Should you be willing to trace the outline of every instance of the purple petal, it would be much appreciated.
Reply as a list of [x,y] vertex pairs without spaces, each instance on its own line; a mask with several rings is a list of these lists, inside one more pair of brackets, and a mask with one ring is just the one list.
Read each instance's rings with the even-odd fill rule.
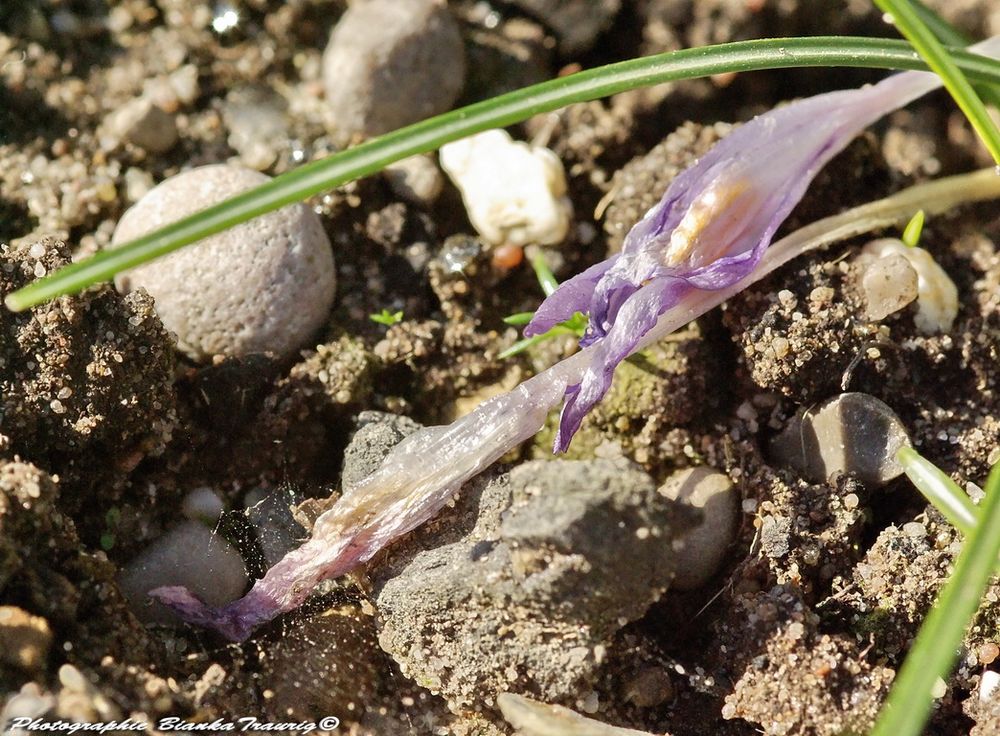
[[640,341],[655,325],[662,314],[680,302],[684,295],[691,291],[691,287],[682,280],[667,277],[647,284],[633,294],[619,310],[617,320],[604,338],[592,348],[591,359],[580,382],[568,388],[554,444],[554,453],[564,452],[586,415],[603,397],[611,385],[616,366],[635,350]]
[[595,286],[615,263],[617,256],[612,257],[594,265],[563,283],[547,298],[534,314],[530,323],[525,328],[523,333],[526,338],[545,333],[556,325],[569,319],[576,312],[587,312]]

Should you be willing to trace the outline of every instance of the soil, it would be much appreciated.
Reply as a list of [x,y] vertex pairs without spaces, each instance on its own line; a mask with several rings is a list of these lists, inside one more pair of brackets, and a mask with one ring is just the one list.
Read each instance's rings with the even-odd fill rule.
[[[866,319],[856,257],[866,237],[797,259],[619,369],[612,392],[585,422],[563,466],[548,466],[554,418],[539,435],[467,487],[455,506],[350,577],[326,584],[301,608],[234,646],[190,627],[141,624],[116,582],[128,563],[178,523],[190,492],[210,487],[225,507],[214,528],[242,554],[252,578],[306,535],[310,519],[418,424],[441,423],[570,353],[573,342],[557,339],[507,361],[497,356],[520,336],[501,318],[537,307],[542,293],[529,267],[501,268],[468,223],[460,197],[448,183],[437,198],[404,198],[379,175],[313,198],[335,251],[339,295],[315,347],[284,363],[264,354],[194,365],[178,354],[144,291],[122,296],[106,285],[19,315],[0,313],[0,713],[49,713],[76,720],[176,716],[200,722],[246,715],[276,721],[338,716],[349,734],[510,734],[494,703],[503,688],[534,695],[616,725],[675,736],[862,733],[870,726],[913,637],[950,569],[961,540],[903,478],[876,489],[847,474],[814,484],[775,460],[769,445],[796,413],[848,388],[880,398],[900,416],[918,450],[974,492],[1000,454],[1000,219],[992,202],[930,220],[921,240],[957,284],[961,311],[948,334],[921,335],[909,307],[874,324]],[[233,160],[275,175],[337,150],[323,99],[320,56],[345,0],[233,0],[218,4],[172,0],[30,0],[0,6],[0,292],[5,293],[69,261],[108,246],[118,217],[153,184],[190,166]],[[787,99],[876,80],[878,71],[812,69],[718,77],[630,93],[540,116],[512,129],[516,137],[542,139],[564,162],[576,216],[569,241],[543,253],[561,279],[606,257],[678,172],[738,123]],[[603,3],[594,39],[562,38],[547,3],[451,1],[471,59],[462,104],[583,67],[678,47],[756,37],[816,33],[889,34],[869,2],[632,0]],[[937,92],[875,126],[827,166],[782,232],[929,178],[989,164],[988,158],[946,96]],[[671,471],[708,464],[731,478],[742,498],[742,519],[721,571],[698,591],[669,591],[670,549],[655,561],[631,534],[684,530],[684,511],[661,508],[654,492]],[[931,734],[995,733],[1000,705],[978,694],[985,672],[1000,671],[1000,587],[993,585],[933,714]],[[108,116],[143,94],[175,120],[177,143],[155,154],[117,134]],[[932,3],[972,37],[999,32],[1000,1]],[[544,590],[523,590],[518,580],[540,560],[561,571]],[[596,489],[569,512],[559,499],[569,486]],[[403,312],[402,322],[387,327],[368,318],[384,309]],[[643,556],[641,567],[617,569],[621,548]],[[574,597],[574,586],[608,596],[605,606]],[[232,28],[212,28],[229,10],[239,19]]]

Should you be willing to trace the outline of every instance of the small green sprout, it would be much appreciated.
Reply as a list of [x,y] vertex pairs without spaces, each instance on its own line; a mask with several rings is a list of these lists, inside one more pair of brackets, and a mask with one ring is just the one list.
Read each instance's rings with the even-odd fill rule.
[[902,242],[907,246],[913,248],[918,246],[925,221],[925,211],[922,209],[917,211],[905,227],[901,237]]
[[[575,312],[572,317],[542,334],[520,340],[499,354],[498,359],[507,359],[523,352],[533,346],[545,341],[561,335],[571,335],[579,339],[583,336],[589,320],[586,315],[580,312]],[[539,284],[546,297],[550,296],[559,285],[557,280],[545,261],[544,257],[539,251],[529,259]],[[523,326],[529,324],[535,312],[520,312],[503,318],[504,323],[514,326]]]
[[374,322],[380,324],[390,327],[402,321],[403,319],[403,312],[402,310],[391,312],[386,308],[383,308],[380,313],[373,314],[369,315],[369,319]]
[[99,540],[102,550],[109,551],[115,546],[116,542],[115,530],[120,522],[121,512],[118,507],[112,507],[106,512],[105,517],[106,530],[101,535]]

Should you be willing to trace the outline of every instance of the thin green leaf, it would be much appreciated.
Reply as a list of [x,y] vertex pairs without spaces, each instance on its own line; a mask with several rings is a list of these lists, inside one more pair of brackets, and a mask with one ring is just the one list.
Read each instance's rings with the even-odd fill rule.
[[507,324],[513,326],[523,326],[528,324],[534,315],[534,312],[520,312],[504,317],[502,321]]
[[996,163],[1000,166],[1000,130],[993,121],[981,100],[961,70],[930,29],[922,22],[921,18],[908,0],[874,0],[878,6],[891,15],[898,29],[911,43],[932,70],[940,76],[944,85],[988,149]]
[[[959,48],[969,46],[973,41],[946,21],[938,14],[919,0],[910,0],[913,8],[923,22],[943,44]],[[984,101],[1000,110],[1000,88],[989,85],[974,85],[974,89]]]
[[910,220],[903,231],[901,239],[903,243],[909,247],[916,247],[919,243],[925,221],[925,211],[921,209]]
[[871,736],[918,736],[922,733],[933,706],[933,691],[938,679],[946,680],[955,664],[966,631],[974,617],[993,574],[1000,549],[1000,463],[992,469],[986,487],[986,496],[981,509],[981,521],[967,539],[956,561],[952,575],[925,620],[896,679]]
[[545,333],[528,338],[521,339],[499,354],[498,359],[506,359],[519,354],[527,350],[531,347],[544,341],[552,338],[553,336],[550,331]]
[[558,282],[551,270],[549,268],[544,256],[541,252],[536,252],[531,259],[531,264],[543,292],[546,297],[550,296],[558,287]]
[[[432,151],[446,143],[488,129],[507,126],[535,115],[575,103],[604,97],[639,87],[730,72],[810,66],[841,66],[892,69],[924,69],[928,68],[907,43],[895,40],[846,37],[816,37],[745,41],[684,50],[607,65],[528,87],[417,123],[282,175],[269,182],[114,249],[107,250],[63,268],[5,297],[6,307],[17,312],[61,295],[75,293],[124,271],[260,215],[378,171],[389,164],[416,154]],[[1000,84],[1000,62],[958,50],[952,52],[957,63],[974,80]]]
[[966,536],[971,534],[976,525],[979,511],[965,492],[945,473],[910,447],[905,447],[898,450],[897,457],[907,477],[922,494],[948,521]]

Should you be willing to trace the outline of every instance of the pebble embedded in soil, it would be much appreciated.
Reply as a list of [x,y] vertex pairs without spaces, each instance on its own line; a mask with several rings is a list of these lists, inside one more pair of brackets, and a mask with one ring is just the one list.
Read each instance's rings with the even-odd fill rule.
[[867,318],[872,321],[879,321],[905,307],[918,298],[918,277],[916,272],[904,256],[897,254],[889,254],[874,261],[863,272],[861,286],[866,302],[865,313]]
[[457,24],[445,4],[434,0],[371,0],[352,4],[334,28],[323,58],[323,78],[327,100],[338,137],[345,142],[355,136],[372,136],[382,134],[448,110],[462,92],[465,76],[465,48]]
[[[207,361],[217,355],[240,356],[255,353],[271,353],[282,359],[290,356],[317,332],[328,316],[334,298],[335,274],[331,247],[318,216],[302,204],[293,204],[262,216],[117,276],[117,287],[126,292],[142,287],[154,297],[158,316],[177,337],[177,348],[195,361]],[[263,174],[233,165],[217,164],[191,169],[159,184],[123,215],[114,233],[113,243],[119,245],[271,179]]]
[[[931,253],[920,247],[909,247],[898,239],[884,238],[869,242],[862,250],[861,259],[866,259],[868,263],[862,283],[865,294],[869,301],[867,313],[872,314],[873,303],[879,305],[885,301],[912,301],[914,290],[918,305],[914,320],[918,330],[925,334],[941,333],[950,331],[957,316],[959,307],[958,290],[949,276],[934,259]],[[899,293],[894,296],[878,288],[890,288],[888,283],[879,284],[872,272],[878,273],[881,267],[883,278],[893,278],[897,280],[892,286]],[[911,286],[914,277],[902,272],[898,264],[898,258],[905,259],[916,277],[916,289]],[[890,272],[886,270],[889,263],[897,263]],[[884,308],[877,306],[875,312],[881,312]]]
[[199,522],[184,521],[151,545],[123,569],[120,580],[122,590],[140,620],[150,623],[174,623],[179,620],[163,605],[150,599],[148,593],[157,587],[178,585],[187,587],[210,605],[223,605],[241,596],[247,585],[248,579],[243,560],[226,540]]
[[43,618],[32,615],[17,606],[3,605],[0,609],[0,665],[5,664],[11,665],[32,673],[42,668],[48,655],[52,642],[52,633],[47,621]]
[[852,392],[838,395],[792,419],[780,434],[772,440],[771,449],[779,461],[803,473],[808,480],[821,484],[839,473],[852,473],[870,488],[879,487],[902,474],[902,468],[895,456],[898,450],[911,444],[906,428],[892,409],[882,401],[868,394]]
[[107,120],[106,125],[109,134],[113,137],[140,147],[153,154],[161,154],[170,150],[178,141],[178,132],[175,117],[145,98],[137,98],[127,103],[110,115]]
[[567,195],[565,172],[559,159],[550,149],[513,140],[505,130],[490,130],[442,146],[439,156],[442,167],[462,193],[470,221],[483,238],[492,245],[554,245],[563,241],[567,234],[572,216],[572,205]]
[[702,512],[702,521],[685,534],[681,541],[681,546],[675,551],[677,571],[671,587],[678,590],[692,590],[703,586],[717,573],[736,534],[739,515],[739,500],[737,491],[727,476],[711,469],[703,466],[679,471],[673,475],[659,488],[659,493],[669,499],[686,503]]
[[422,207],[429,207],[440,194],[444,184],[443,175],[431,156],[420,155],[410,157],[389,165],[383,173],[394,193],[401,198]]
[[669,584],[674,572],[671,538],[687,521],[682,510],[657,493],[651,477],[625,461],[596,460],[592,461],[535,461],[514,468],[508,481],[504,475],[462,493],[457,512],[473,516],[463,532],[445,519],[436,533],[449,539],[447,544],[423,538],[411,556],[397,556],[374,574],[376,604],[384,622],[379,642],[396,660],[405,673],[446,697],[453,709],[490,700],[502,690],[529,688],[551,701],[575,696],[595,678],[611,636],[626,623],[639,617]]
[[279,158],[279,146],[288,146],[287,104],[280,94],[263,86],[248,86],[231,90],[227,95],[222,111],[223,119],[229,131],[227,141],[240,155],[240,159],[247,167],[263,172]]
[[592,46],[600,34],[611,25],[621,8],[621,0],[512,0],[514,4],[552,28],[559,39],[560,49],[563,53],[571,55],[585,51]]
[[186,494],[182,502],[182,512],[187,519],[194,521],[200,521],[207,524],[214,524],[224,512],[224,502],[213,489],[206,487],[198,487]]
[[583,716],[566,707],[546,704],[523,696],[511,693],[501,693],[497,698],[497,705],[505,718],[516,730],[517,736],[653,736],[649,733],[609,725],[600,721]]

